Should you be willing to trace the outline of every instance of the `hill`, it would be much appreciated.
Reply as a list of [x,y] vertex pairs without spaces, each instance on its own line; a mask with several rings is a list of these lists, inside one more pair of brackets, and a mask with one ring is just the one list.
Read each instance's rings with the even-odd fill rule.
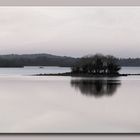
[[[41,54],[21,54],[23,55],[14,54],[0,55],[0,67],[15,67],[32,66],[55,66],[66,67],[70,67],[74,65],[79,59],[79,58],[70,57],[66,56],[60,56],[49,54],[43,53],[39,53]],[[132,67],[136,66],[140,66],[140,58],[120,58],[119,57],[118,62],[120,65],[121,66],[132,66]]]
[[58,56],[49,54],[45,54],[46,53],[42,54],[25,54],[19,55],[15,54],[1,55],[0,56],[0,67],[14,67],[31,66],[54,66],[69,67],[73,65],[78,59],[70,57],[64,56]]

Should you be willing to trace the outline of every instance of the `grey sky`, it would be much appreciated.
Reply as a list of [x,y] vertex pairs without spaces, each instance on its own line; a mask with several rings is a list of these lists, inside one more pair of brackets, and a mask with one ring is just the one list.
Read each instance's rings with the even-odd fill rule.
[[15,53],[20,53],[18,54],[27,53],[48,53],[60,55],[76,56],[82,56],[88,54],[101,53],[106,54],[110,54],[121,57],[139,57],[140,51],[140,7],[0,7],[0,54]]

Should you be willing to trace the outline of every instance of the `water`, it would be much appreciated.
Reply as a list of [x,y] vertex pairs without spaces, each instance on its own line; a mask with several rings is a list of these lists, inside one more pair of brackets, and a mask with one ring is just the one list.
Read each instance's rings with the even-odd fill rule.
[[29,75],[38,74],[42,73],[41,74],[45,73],[49,74],[50,73],[57,73],[70,72],[71,70],[71,68],[67,67],[50,67],[52,66],[48,67],[50,66],[46,67],[40,67],[42,68],[35,66],[27,66],[29,67],[19,68],[0,68],[0,75],[6,75],[4,76],[9,75]]
[[140,108],[139,110],[140,102],[140,76],[133,76],[113,78],[91,78],[54,76],[27,76],[32,72],[37,73],[35,72],[41,73],[41,71],[45,71],[49,70],[57,73],[57,69],[60,72],[68,69],[55,67],[54,69],[52,67],[41,69],[37,67],[33,68],[13,68],[9,69],[4,68],[0,69],[0,109],[1,113],[0,118],[0,132],[4,133],[7,132],[16,133],[20,132],[29,133],[34,133],[38,132],[47,133],[84,133],[111,133],[140,133]]
[[[69,67],[44,67],[42,68],[34,66],[35,67],[31,66],[27,66],[29,67],[19,68],[0,68],[0,75],[6,75],[4,76],[9,75],[28,75],[39,74],[48,73],[46,74],[53,73],[59,73],[70,72],[71,70],[71,68]],[[120,71],[121,75],[122,73],[125,74],[140,74],[140,67],[122,67],[122,69]]]
[[121,74],[140,74],[140,67],[122,67],[122,69],[120,71]]

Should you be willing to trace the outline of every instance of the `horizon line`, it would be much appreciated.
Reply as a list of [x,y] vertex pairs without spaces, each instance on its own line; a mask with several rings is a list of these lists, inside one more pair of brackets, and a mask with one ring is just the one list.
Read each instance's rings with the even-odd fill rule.
[[[77,58],[81,58],[85,56],[91,55],[91,56],[96,54],[100,54],[105,55],[101,53],[88,54],[81,56],[79,56],[75,57],[77,56],[63,55],[56,54],[48,53],[43,53],[39,52],[41,53],[8,53],[0,54],[0,56],[3,55],[35,55],[40,54],[44,55],[42,54],[46,55],[50,55],[62,57],[66,57]],[[118,57],[112,54],[108,54],[106,55],[110,55],[114,56],[119,59],[130,59],[128,58],[133,59],[140,59],[140,57],[130,57],[132,56],[128,57]]]

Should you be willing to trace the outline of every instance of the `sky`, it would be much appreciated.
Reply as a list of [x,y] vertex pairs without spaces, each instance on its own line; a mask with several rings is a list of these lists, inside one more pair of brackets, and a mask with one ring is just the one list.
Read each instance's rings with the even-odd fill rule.
[[49,6],[35,7],[0,7],[0,54],[12,54],[10,53],[19,54],[42,53],[48,53],[57,55],[66,56],[80,57],[89,54],[101,53],[107,55],[105,54],[110,54],[119,57],[139,57],[140,51],[140,7],[116,7],[112,6],[108,7],[103,6],[93,7],[95,6],[79,7],[67,7],[53,7]]

